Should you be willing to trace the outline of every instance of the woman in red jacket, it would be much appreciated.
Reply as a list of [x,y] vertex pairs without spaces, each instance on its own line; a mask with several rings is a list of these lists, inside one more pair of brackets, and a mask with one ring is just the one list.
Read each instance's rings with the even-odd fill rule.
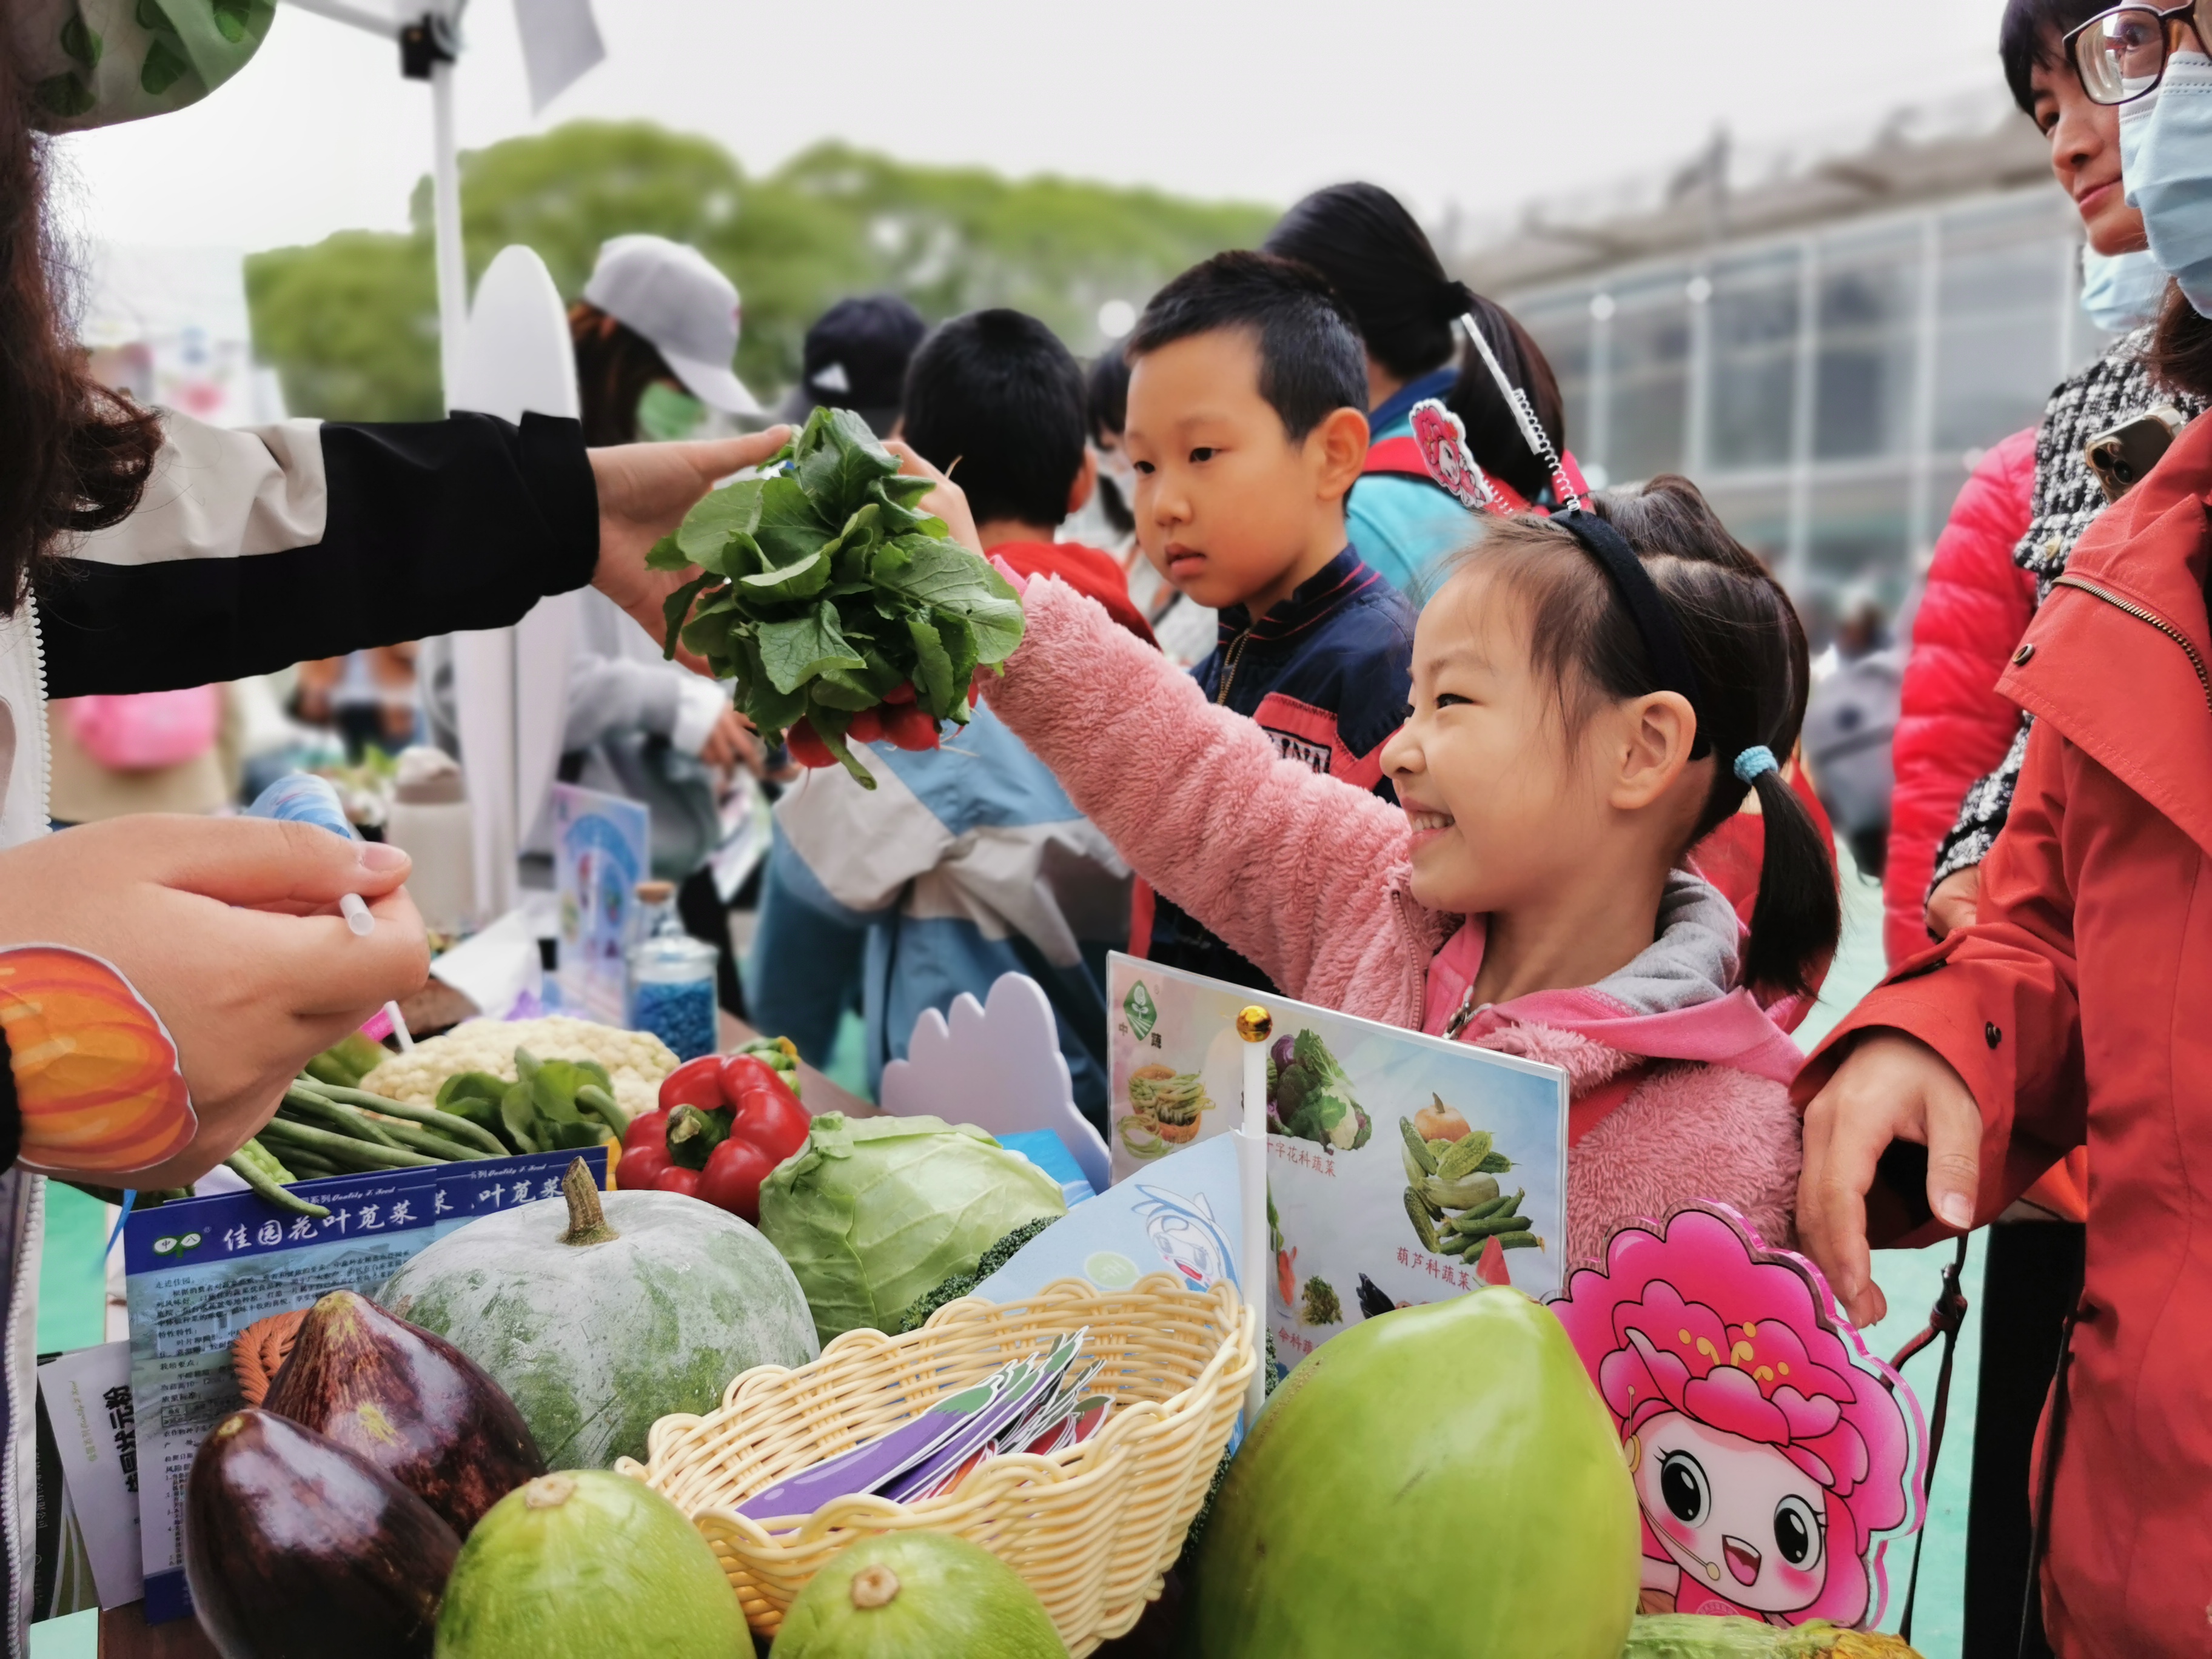
[[2013,562],[2014,550],[2028,526],[2038,435],[2032,428],[2007,438],[1985,453],[1961,490],[1935,547],[1914,618],[1893,746],[1893,785],[1884,890],[1886,956],[1893,964],[1926,948],[1929,941],[1925,904],[1937,847],[1954,823],[1969,787],[2002,763],[2020,726],[2020,710],[1996,690],[1997,678],[2034,612],[2036,579]]

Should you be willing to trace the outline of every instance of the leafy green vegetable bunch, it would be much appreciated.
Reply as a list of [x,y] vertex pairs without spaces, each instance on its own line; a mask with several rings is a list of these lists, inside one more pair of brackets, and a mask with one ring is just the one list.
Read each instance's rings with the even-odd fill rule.
[[1279,1057],[1280,1039],[1269,1062],[1271,1130],[1344,1151],[1356,1150],[1369,1142],[1372,1121],[1353,1097],[1349,1079],[1317,1033],[1303,1029],[1296,1034],[1289,1057]]
[[990,564],[948,538],[945,523],[917,510],[930,482],[898,475],[898,464],[854,412],[817,408],[793,441],[766,465],[783,470],[710,492],[647,557],[652,568],[701,572],[666,599],[667,655],[681,642],[706,659],[717,677],[736,679],[735,704],[771,742],[789,732],[795,757],[805,762],[815,738],[866,787],[875,782],[847,744],[884,735],[906,747],[934,747],[937,721],[969,720],[969,690],[977,669],[1002,664],[1022,638],[1019,599]]

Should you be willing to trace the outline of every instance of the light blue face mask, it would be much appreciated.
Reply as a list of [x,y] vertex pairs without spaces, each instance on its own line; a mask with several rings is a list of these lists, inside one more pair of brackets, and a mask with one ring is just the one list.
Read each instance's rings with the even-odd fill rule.
[[2168,282],[2166,275],[2147,250],[2106,257],[2085,245],[2081,254],[2081,304],[2092,322],[2101,330],[2114,333],[2131,331],[2155,319]]
[[2198,313],[2212,317],[2212,59],[2199,51],[2172,53],[2157,92],[2120,106],[2119,133],[2126,202],[2142,214],[2153,258],[2175,280]]

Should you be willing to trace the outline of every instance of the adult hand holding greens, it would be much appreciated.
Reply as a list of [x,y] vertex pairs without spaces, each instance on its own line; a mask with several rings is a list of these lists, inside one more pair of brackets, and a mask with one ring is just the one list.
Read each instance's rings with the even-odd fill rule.
[[718,678],[735,678],[737,706],[764,735],[787,735],[796,758],[812,764],[836,758],[866,787],[874,781],[847,744],[884,737],[904,748],[935,747],[938,722],[969,719],[969,690],[977,669],[1003,663],[1022,637],[1020,604],[998,572],[954,538],[948,523],[920,509],[936,479],[901,475],[900,463],[850,411],[817,408],[802,431],[766,463],[784,470],[710,493],[647,557],[653,570],[700,572],[665,598],[666,649],[697,652]]

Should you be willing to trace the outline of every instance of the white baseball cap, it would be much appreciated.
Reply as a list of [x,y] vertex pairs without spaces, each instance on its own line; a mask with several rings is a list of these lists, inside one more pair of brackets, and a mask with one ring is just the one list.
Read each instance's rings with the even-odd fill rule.
[[739,336],[739,296],[733,283],[695,248],[654,234],[627,234],[604,243],[582,298],[643,337],[658,349],[688,391],[709,406],[732,415],[757,415],[762,407],[730,369]]

